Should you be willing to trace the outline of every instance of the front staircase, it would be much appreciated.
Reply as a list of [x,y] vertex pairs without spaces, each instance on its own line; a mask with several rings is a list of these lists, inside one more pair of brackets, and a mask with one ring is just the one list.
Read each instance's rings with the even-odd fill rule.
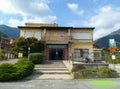
[[64,62],[58,60],[56,61],[51,61],[47,62],[44,64],[39,64],[35,65],[34,71],[35,70],[33,74],[35,80],[36,79],[71,79],[70,73],[63,63]]

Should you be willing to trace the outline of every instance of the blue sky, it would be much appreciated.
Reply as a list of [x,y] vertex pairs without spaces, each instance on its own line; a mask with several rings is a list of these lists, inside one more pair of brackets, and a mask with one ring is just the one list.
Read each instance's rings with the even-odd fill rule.
[[57,23],[61,26],[65,26],[84,27],[95,27],[94,34],[94,40],[106,35],[112,32],[113,31],[120,29],[120,0],[0,0],[0,24],[5,24],[14,27],[20,26],[25,24],[23,23],[30,23],[28,22],[35,23]]

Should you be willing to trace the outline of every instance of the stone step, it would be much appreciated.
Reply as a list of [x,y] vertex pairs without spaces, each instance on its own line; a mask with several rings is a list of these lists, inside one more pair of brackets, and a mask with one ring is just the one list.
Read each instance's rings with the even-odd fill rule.
[[65,68],[46,68],[42,67],[44,68],[33,68],[36,70],[68,70]]
[[33,79],[37,80],[41,80],[44,79],[42,80],[55,79],[71,79],[71,78],[70,74],[33,74],[29,76],[24,79],[28,79],[32,80],[30,79],[34,80]]
[[53,70],[35,70],[34,73],[41,74],[70,74],[70,72],[65,70],[55,70],[57,71]]
[[35,66],[35,68],[67,68],[64,66]]

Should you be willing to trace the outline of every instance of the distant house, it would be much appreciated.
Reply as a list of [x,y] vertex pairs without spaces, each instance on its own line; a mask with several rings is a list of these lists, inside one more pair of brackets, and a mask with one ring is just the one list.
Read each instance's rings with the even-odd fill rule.
[[0,43],[0,47],[3,48],[8,49],[13,41],[13,39],[11,38],[2,38],[1,42]]
[[[59,24],[46,24],[30,23],[26,23],[25,26],[18,26],[18,27],[20,30],[20,37],[24,37],[26,38],[31,37],[35,37],[40,40],[42,40],[46,42],[45,55],[45,59],[48,60],[66,60],[70,59],[71,55],[74,55],[74,57],[80,58],[84,57],[84,55],[89,53],[93,53],[93,31],[94,27],[62,27],[57,25]],[[77,60],[79,60],[78,58]]]
[[102,50],[103,49],[101,49],[95,44],[93,44],[93,47],[94,59],[96,61],[102,60],[102,54],[101,56],[102,52],[101,54]]
[[4,53],[7,58],[9,58],[7,59],[11,58],[9,59],[14,58],[13,52],[12,54],[10,51],[11,44],[12,44],[14,39],[10,38],[2,38],[0,42],[0,52]]

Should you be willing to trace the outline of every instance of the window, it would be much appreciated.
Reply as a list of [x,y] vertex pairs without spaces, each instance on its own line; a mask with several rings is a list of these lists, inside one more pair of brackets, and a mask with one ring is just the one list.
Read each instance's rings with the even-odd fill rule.
[[100,57],[100,53],[94,53],[94,57]]
[[41,32],[34,32],[34,37],[38,39],[41,39]]
[[54,39],[53,35],[54,37],[54,32],[50,32],[50,40],[53,40]]
[[87,57],[89,53],[89,49],[74,49],[74,56],[77,57]]
[[59,31],[58,36],[65,36],[65,32],[60,32]]
[[32,36],[32,32],[30,31],[25,31],[24,33],[24,37],[27,38]]
[[72,37],[75,39],[92,39],[90,37],[90,33],[88,32],[83,32],[79,33],[72,33]]
[[53,37],[54,36],[54,32],[50,32],[50,37]]

